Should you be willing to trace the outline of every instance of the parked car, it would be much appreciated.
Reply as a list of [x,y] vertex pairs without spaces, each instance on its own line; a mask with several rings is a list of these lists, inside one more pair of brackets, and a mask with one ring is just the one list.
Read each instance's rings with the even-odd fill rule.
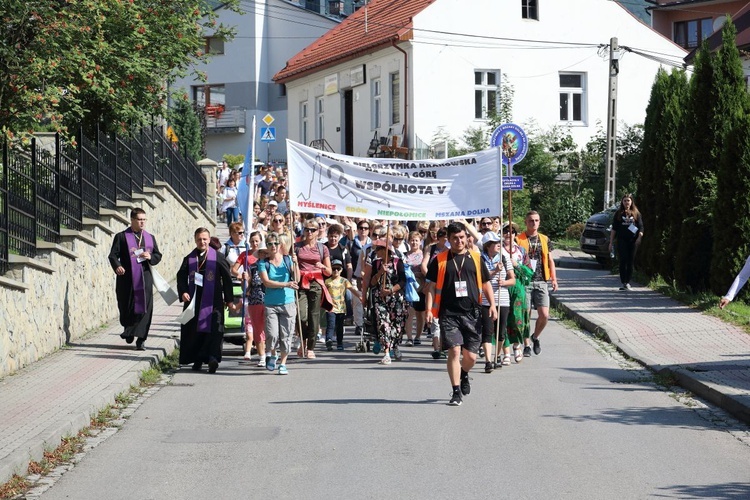
[[587,220],[580,241],[580,247],[583,252],[594,256],[599,263],[603,266],[608,266],[610,263],[610,252],[609,248],[610,234],[613,216],[618,206],[613,207],[593,215]]

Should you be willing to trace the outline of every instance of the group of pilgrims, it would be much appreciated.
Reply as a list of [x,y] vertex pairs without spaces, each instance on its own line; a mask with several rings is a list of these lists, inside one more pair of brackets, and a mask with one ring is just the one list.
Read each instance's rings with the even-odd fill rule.
[[[195,248],[183,259],[177,275],[177,293],[185,311],[190,309],[181,328],[179,362],[199,372],[207,364],[209,373],[216,373],[222,358],[225,309],[243,314],[246,339],[244,360],[254,362],[271,372],[288,375],[289,354],[296,351],[297,358],[315,359],[320,348],[342,351],[352,347],[344,342],[344,324],[353,324],[358,349],[366,337],[383,366],[402,359],[402,348],[421,345],[423,338],[431,339],[433,359],[446,358],[440,330],[440,291],[436,297],[434,283],[440,254],[465,243],[468,254],[486,269],[477,274],[480,300],[476,305],[481,317],[481,349],[485,372],[520,362],[531,353],[530,305],[526,295],[534,273],[528,247],[517,243],[518,226],[490,217],[469,220],[397,223],[393,221],[326,217],[321,214],[292,214],[291,218],[278,214],[267,226],[247,234],[241,222],[229,222],[229,239],[222,242],[203,227],[194,231]],[[117,277],[117,295],[124,340],[129,343],[136,339],[136,348],[143,350],[151,320],[153,301],[151,269],[162,259],[154,236],[145,231],[145,211],[135,208],[131,213],[131,227],[116,235],[109,258]],[[236,302],[233,287],[240,283],[244,300]],[[459,280],[453,293],[457,299],[468,295],[460,290]],[[486,276],[491,287],[492,295],[482,282]],[[466,240],[451,240],[460,231]]]

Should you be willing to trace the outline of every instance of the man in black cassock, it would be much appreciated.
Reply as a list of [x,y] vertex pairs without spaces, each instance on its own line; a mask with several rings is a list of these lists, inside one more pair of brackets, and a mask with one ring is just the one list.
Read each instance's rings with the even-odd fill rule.
[[209,246],[210,234],[207,228],[198,228],[195,232],[196,248],[184,258],[177,275],[177,286],[180,299],[184,304],[183,311],[194,300],[195,316],[181,327],[180,354],[180,364],[192,364],[192,370],[200,371],[203,363],[208,363],[209,373],[215,373],[221,360],[224,326],[224,304],[232,311],[236,310],[233,300],[233,286],[228,263],[222,253]]
[[109,262],[116,275],[116,293],[121,325],[125,328],[121,336],[129,345],[136,338],[136,350],[145,350],[144,343],[149,333],[153,310],[153,279],[150,267],[158,264],[162,258],[154,236],[144,230],[146,219],[145,210],[136,207],[130,213],[131,223],[129,228],[115,235],[109,256]]

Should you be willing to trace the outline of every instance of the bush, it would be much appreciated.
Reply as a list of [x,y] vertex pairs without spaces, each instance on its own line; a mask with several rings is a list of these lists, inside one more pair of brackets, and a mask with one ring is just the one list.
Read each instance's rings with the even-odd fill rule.
[[571,239],[576,240],[580,240],[582,234],[585,227],[585,223],[579,222],[571,225],[565,230],[565,237]]
[[589,189],[583,189],[578,194],[566,187],[559,187],[543,199],[540,210],[542,222],[540,231],[553,238],[563,236],[570,225],[585,222],[591,214],[593,209],[593,192]]

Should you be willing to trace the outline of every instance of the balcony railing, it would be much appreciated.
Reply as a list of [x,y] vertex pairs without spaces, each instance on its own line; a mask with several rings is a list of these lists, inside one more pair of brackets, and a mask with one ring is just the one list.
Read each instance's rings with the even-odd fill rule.
[[226,108],[222,105],[210,105],[205,107],[206,132],[210,134],[235,133],[245,133],[246,121],[246,109],[238,107],[232,107]]

